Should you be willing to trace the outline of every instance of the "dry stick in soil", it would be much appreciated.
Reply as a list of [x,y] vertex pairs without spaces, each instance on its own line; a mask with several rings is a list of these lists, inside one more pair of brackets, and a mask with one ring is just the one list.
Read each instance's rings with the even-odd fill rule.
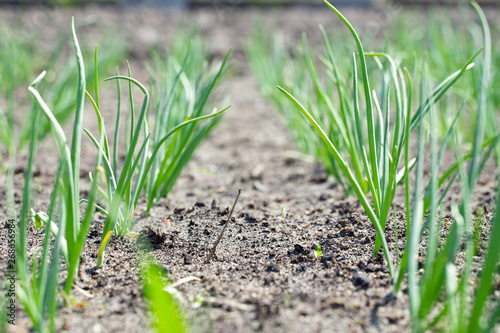
[[205,261],[206,262],[203,263],[208,264],[214,255],[216,250],[216,248],[220,241],[222,237],[224,232],[228,225],[230,221],[236,204],[238,200],[241,193],[241,189],[239,189],[238,192],[237,196],[231,210],[224,226],[213,247],[209,255]]

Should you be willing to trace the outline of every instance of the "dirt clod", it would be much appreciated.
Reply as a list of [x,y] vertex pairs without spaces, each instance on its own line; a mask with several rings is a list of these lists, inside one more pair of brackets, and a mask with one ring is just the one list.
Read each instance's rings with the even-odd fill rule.
[[364,289],[368,288],[370,285],[370,280],[366,275],[360,274],[356,274],[353,281],[353,285]]

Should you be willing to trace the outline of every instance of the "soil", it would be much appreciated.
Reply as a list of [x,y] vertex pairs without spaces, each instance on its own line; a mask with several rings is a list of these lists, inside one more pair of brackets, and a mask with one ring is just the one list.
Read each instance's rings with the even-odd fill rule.
[[[95,32],[117,30],[126,35],[131,46],[130,59],[134,76],[144,83],[149,79],[144,64],[149,59],[148,50],[155,45],[166,45],[182,22],[198,25],[214,59],[220,59],[231,45],[233,74],[219,89],[221,96],[228,94],[233,105],[222,123],[199,149],[183,173],[169,198],[163,199],[152,210],[150,216],[143,216],[146,204],[141,201],[136,211],[137,222],[131,235],[123,238],[113,236],[107,249],[105,266],[95,269],[96,257],[105,217],[96,213],[82,258],[81,269],[72,292],[69,306],[58,310],[57,331],[80,332],[145,332],[151,324],[142,295],[134,244],[140,232],[149,238],[156,258],[174,283],[190,275],[201,279],[179,285],[176,293],[194,332],[409,332],[409,310],[405,290],[396,298],[383,255],[372,258],[375,231],[355,198],[346,198],[340,188],[331,182],[321,166],[290,158],[288,152],[296,150],[290,135],[273,112],[273,105],[262,97],[245,61],[242,42],[250,33],[255,18],[260,17],[266,26],[282,30],[288,38],[295,39],[305,30],[311,44],[320,43],[321,37],[317,25],[322,22],[328,29],[345,29],[331,11],[321,9],[297,8],[260,10],[249,8],[243,10],[227,6],[177,13],[150,10],[124,11],[113,8],[94,7],[51,11],[33,7],[20,14],[7,9],[0,12],[1,20],[23,22],[28,31],[38,24],[33,20],[42,17],[44,22],[42,39],[50,43],[59,32],[68,30],[71,14],[77,21],[93,14],[99,23],[80,32],[81,38],[99,38]],[[35,173],[35,208],[42,211],[47,205],[58,157],[50,138],[40,144]],[[381,30],[391,19],[392,12],[346,8],[342,12],[365,34],[374,34],[373,27]],[[491,218],[496,184],[494,167],[489,165],[480,182],[474,207],[486,207],[486,219]],[[204,262],[227,218],[238,189],[242,190],[233,217],[210,264]],[[84,189],[89,186],[87,176],[94,163],[92,142],[84,139],[81,177]],[[109,100],[110,110],[103,116],[109,125],[114,120],[114,90],[104,88],[100,100]],[[25,159],[19,158],[15,180],[16,205],[20,202]],[[29,331],[29,320],[19,306],[16,325],[10,328],[11,333]],[[395,244],[392,219],[387,226],[389,246],[395,257],[395,247],[404,248],[404,234],[400,227],[399,243]],[[29,234],[30,256],[39,248],[44,234],[30,226]],[[1,174],[0,215],[2,221],[6,220],[5,174]],[[96,122],[90,117],[84,121],[91,131],[97,132]],[[314,256],[318,244],[322,249],[321,258]],[[2,253],[1,268],[6,267],[6,258]],[[5,245],[6,233],[2,232],[1,246]],[[399,221],[404,218],[399,204]],[[286,217],[282,213],[281,206],[286,208]],[[452,196],[458,197],[458,186]]]

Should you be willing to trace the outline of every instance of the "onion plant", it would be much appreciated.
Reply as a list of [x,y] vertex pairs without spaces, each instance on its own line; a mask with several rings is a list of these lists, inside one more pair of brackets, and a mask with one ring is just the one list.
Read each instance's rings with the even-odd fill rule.
[[[154,100],[155,114],[152,136],[153,145],[159,142],[163,136],[184,120],[200,117],[210,113],[209,98],[225,69],[231,50],[228,51],[223,61],[210,72],[206,59],[206,53],[198,37],[191,41],[186,51],[185,42],[180,45],[174,42],[174,46],[169,56],[162,55],[158,52],[153,52],[153,65],[150,71],[153,79],[152,88]],[[191,158],[195,150],[219,122],[222,117],[218,117],[203,123],[193,123],[166,140],[153,161],[147,185],[147,215],[158,198],[167,196],[172,189],[183,168]],[[182,41],[186,40],[181,35]]]
[[[156,120],[154,136],[152,141],[148,126],[148,116],[150,95],[147,89],[139,82],[131,77],[129,67],[129,76],[122,76],[118,75],[105,80],[117,80],[119,100],[118,107],[118,115],[116,119],[114,140],[112,148],[107,138],[106,129],[101,113],[98,89],[95,90],[95,99],[87,91],[87,96],[91,101],[97,116],[99,127],[99,133],[103,138],[102,145],[86,128],[85,131],[103,157],[102,161],[104,168],[106,183],[106,189],[99,187],[99,192],[106,203],[106,207],[98,207],[106,216],[97,263],[98,268],[103,262],[104,251],[112,233],[122,236],[128,232],[132,222],[139,198],[146,184],[150,171],[159,173],[149,179],[157,190],[161,190],[161,182],[173,182],[193,151],[200,139],[209,129],[201,130],[192,138],[193,125],[198,121],[215,117],[227,110],[229,106],[222,110],[207,114],[200,113],[204,106],[195,104],[195,110],[183,119],[178,120],[174,114],[169,121],[163,118]],[[125,138],[126,154],[124,163],[121,167],[117,165],[117,152],[119,148],[119,139],[118,135],[120,119],[119,114],[121,102],[120,85],[120,80],[124,80],[129,83],[129,131],[122,132]],[[138,87],[144,95],[142,106],[136,121],[132,86]],[[178,79],[184,79],[182,69],[178,74]],[[98,179],[92,175],[92,180],[95,185]],[[201,95],[208,99],[209,91]],[[218,73],[219,75],[227,59],[227,56]],[[187,135],[180,130],[186,127]],[[160,152],[163,152],[162,159],[158,158]],[[160,129],[161,124],[169,127]],[[211,81],[213,86],[216,78]],[[171,127],[172,122],[177,125]],[[97,50],[95,60],[97,63]]]
[[[95,99],[87,91],[87,96],[91,101],[97,117],[99,129],[99,133],[104,139],[102,145],[87,129],[83,129],[103,156],[106,184],[106,189],[99,187],[99,192],[107,204],[106,207],[98,207],[107,217],[97,266],[101,265],[102,256],[111,232],[123,236],[128,230],[132,222],[137,201],[141,192],[140,180],[145,173],[145,165],[147,157],[147,147],[149,140],[148,128],[146,123],[148,102],[146,89],[135,79],[127,77],[130,81],[129,90],[131,123],[130,124],[130,133],[124,133],[124,136],[129,138],[127,142],[125,163],[120,171],[117,161],[119,126],[120,117],[117,116],[115,135],[113,146],[109,146],[105,125],[101,113],[98,88],[95,92]],[[146,97],[136,124],[134,121],[134,111],[132,82],[140,87],[142,91],[146,93]],[[91,177],[92,182],[96,184],[99,180],[94,173]],[[119,99],[121,99],[120,85],[117,80]],[[117,205],[114,210],[112,205],[114,197]],[[143,142],[139,145],[139,138],[144,134]],[[134,186],[133,179],[135,174],[137,179]],[[109,215],[113,209],[113,220]],[[97,48],[94,60],[97,62]],[[122,105],[119,100],[118,109]]]
[[[45,115],[49,119],[61,158],[57,179],[60,189],[58,195],[52,197],[52,201],[59,200],[60,211],[59,216],[59,231],[64,228],[64,234],[67,245],[68,254],[67,258],[68,277],[65,286],[65,292],[69,294],[73,280],[78,268],[81,254],[93,216],[97,194],[97,182],[92,184],[83,219],[80,223],[79,174],[81,137],[82,133],[82,124],[86,82],[83,58],[76,34],[73,21],[72,26],[73,39],[78,67],[78,86],[76,98],[76,107],[71,148],[61,126],[33,84],[28,89],[34,96]],[[96,165],[100,166],[101,154],[99,150]],[[37,83],[42,79],[45,73],[38,78]],[[48,221],[52,221],[49,214]]]
[[[245,51],[251,68],[260,85],[262,93],[266,98],[273,101],[280,119],[289,130],[301,154],[290,152],[291,156],[297,157],[307,161],[319,160],[324,166],[328,175],[333,177],[336,183],[340,185],[347,195],[352,194],[352,190],[339,168],[335,159],[316,132],[314,128],[308,123],[303,121],[303,117],[298,113],[293,111],[294,105],[287,97],[275,89],[277,82],[286,89],[293,89],[296,97],[302,100],[306,107],[317,120],[322,127],[326,130],[329,137],[336,142],[339,149],[344,150],[344,145],[342,139],[344,132],[336,131],[337,127],[329,124],[329,119],[325,115],[328,108],[335,108],[330,99],[325,100],[325,91],[332,91],[336,86],[333,80],[325,80],[326,87],[318,89],[319,79],[313,64],[312,57],[308,49],[305,34],[303,35],[301,47],[296,51],[290,50],[282,34],[275,34],[270,36],[258,27],[253,33],[251,38],[245,47]],[[344,43],[340,43],[337,48],[345,49]],[[334,110],[337,116],[338,110]]]
[[[428,216],[424,216],[422,208],[424,203],[423,188],[423,156],[425,141],[421,125],[419,133],[419,148],[412,214],[407,214],[407,224],[411,224],[410,234],[399,273],[405,273],[407,265],[412,331],[417,332],[425,331],[432,328],[446,327],[450,332],[489,332],[494,328],[500,315],[500,302],[491,298],[495,285],[495,273],[498,269],[500,246],[495,238],[500,232],[500,199],[497,203],[497,211],[491,225],[489,243],[475,287],[471,282],[473,259],[479,242],[474,233],[482,222],[480,218],[474,222],[471,210],[472,194],[473,190],[485,161],[491,153],[493,147],[483,153],[481,147],[484,137],[487,108],[487,95],[490,80],[491,40],[488,24],[480,7],[474,2],[472,4],[479,15],[483,29],[485,47],[482,68],[482,79],[478,102],[477,119],[474,130],[473,152],[467,168],[457,152],[459,173],[462,186],[462,199],[461,204],[452,206],[453,222],[442,247],[438,246],[443,227],[443,221],[438,215],[438,169],[442,156],[437,153],[436,145],[438,136],[436,126],[431,126],[431,179],[427,188],[432,199]],[[419,248],[425,230],[427,231],[426,254],[423,260],[423,274],[418,282],[419,268],[418,264]],[[461,249],[465,249],[464,264],[460,270],[457,266],[456,261]],[[437,118],[434,110],[431,114],[432,123],[436,124]],[[399,289],[401,278],[396,280],[396,288]],[[444,299],[441,304],[440,295]],[[458,130],[455,136],[460,135]]]
[[[46,72],[42,73],[28,88],[35,98],[45,116],[49,120],[61,157],[51,197],[46,221],[52,221],[57,214],[59,222],[55,229],[47,223],[40,261],[33,258],[30,273],[27,255],[26,232],[29,215],[35,150],[39,124],[38,111],[32,116],[30,148],[26,171],[19,225],[19,232],[16,244],[16,267],[19,273],[20,288],[17,292],[19,299],[31,320],[36,331],[55,331],[55,325],[54,320],[58,302],[57,295],[60,267],[60,256],[64,257],[68,275],[65,283],[64,292],[69,294],[79,266],[80,256],[84,246],[95,208],[95,202],[97,195],[97,183],[93,184],[89,193],[88,203],[82,221],[80,221],[79,182],[80,146],[82,130],[83,104],[85,93],[85,74],[83,60],[74,25],[72,20],[72,33],[78,68],[78,87],[76,97],[76,108],[71,149],[68,145],[68,141],[58,121],[35,87],[44,77]],[[54,244],[51,248],[51,229],[56,235]],[[100,165],[101,153],[97,155],[96,168]],[[47,316],[50,322],[48,329],[45,323]],[[61,251],[64,243],[66,252]]]
[[[384,234],[385,227],[391,205],[395,197],[397,185],[413,165],[415,160],[407,161],[402,169],[398,170],[403,155],[405,144],[407,147],[410,134],[421,121],[428,111],[463,74],[467,70],[473,66],[472,61],[480,51],[473,55],[467,63],[458,71],[449,76],[429,94],[421,97],[421,102],[414,114],[410,117],[412,107],[410,77],[409,73],[399,67],[397,62],[388,54],[380,53],[365,53],[358,35],[346,18],[333,6],[327,0],[323,1],[337,14],[349,29],[357,45],[359,60],[353,55],[352,62],[353,81],[352,88],[352,96],[349,95],[346,84],[340,81],[339,69],[335,64],[332,49],[322,28],[327,53],[327,57],[323,61],[330,72],[329,77],[337,86],[339,113],[333,107],[333,97],[329,96],[317,76],[317,71],[312,60],[307,63],[315,86],[327,106],[324,117],[328,117],[330,126],[334,128],[336,133],[341,133],[341,138],[330,138],[328,129],[324,130],[310,111],[296,98],[282,87],[278,87],[297,107],[317,132],[335,159],[343,175],[352,188],[376,230],[377,236],[374,251],[375,256],[382,245],[391,277],[394,273],[393,264]],[[368,76],[367,56],[372,57],[381,72],[380,92],[372,91],[370,86],[373,79]],[[363,85],[365,108],[360,107],[358,95],[358,63],[359,61],[361,80]],[[442,185],[456,170],[457,166],[452,166],[441,181]],[[347,150],[339,150],[337,140],[342,141]],[[391,107],[395,110],[394,120],[391,122]],[[366,194],[369,190],[371,201]]]
[[[145,87],[136,80],[126,76],[116,76],[108,79],[117,79],[126,80],[138,86],[145,95],[142,107],[137,122],[130,138],[131,138],[124,164],[119,175],[114,173],[110,160],[110,150],[108,146],[103,123],[97,103],[93,102],[100,124],[100,133],[104,138],[102,145],[86,129],[87,133],[103,156],[103,162],[106,175],[107,192],[100,190],[108,205],[108,210],[100,209],[106,215],[106,219],[97,264],[98,268],[103,262],[103,254],[112,231],[122,236],[129,230],[141,192],[145,185],[148,174],[161,147],[172,135],[176,135],[184,127],[201,120],[215,117],[226,111],[229,107],[213,113],[184,121],[173,128],[162,136],[153,146],[151,153],[147,149],[151,133],[145,134],[144,128],[147,128],[146,121],[146,115],[149,104],[149,94]],[[138,146],[139,138],[142,134],[144,137],[137,154],[133,154]],[[97,183],[97,177],[92,183]]]
[[[39,83],[37,89],[51,107],[52,112],[59,123],[63,124],[73,115],[75,107],[75,97],[77,87],[71,84],[76,80],[76,62],[71,58],[66,61],[64,51],[71,34],[66,34],[60,38],[55,47],[48,55],[44,56],[34,50],[38,47],[36,35],[25,39],[15,35],[12,28],[1,27],[3,33],[0,42],[0,62],[2,66],[0,73],[0,97],[5,98],[6,106],[4,110],[0,107],[0,143],[6,148],[0,151],[0,162],[4,154],[8,157],[7,174],[7,189],[12,188],[14,172],[14,162],[19,151],[25,148],[31,136],[30,122],[20,122],[19,116],[14,115],[22,113],[26,119],[32,119],[35,109],[39,109],[39,105],[17,97],[16,89],[29,83],[30,78],[38,72],[40,67],[47,68],[50,84]],[[104,60],[100,61],[97,65],[101,71],[107,72],[125,54],[125,44],[123,38],[109,35],[105,38],[106,47]],[[40,122],[38,130],[39,139],[44,138],[51,130],[50,122],[44,117],[39,117]],[[14,201],[13,192],[8,191],[7,200],[10,216],[15,217]],[[93,23],[93,20],[88,19],[80,23],[75,29],[77,30]],[[86,72],[87,81],[93,75],[94,70],[91,66]],[[27,111],[17,112],[26,108]]]
[[[19,300],[29,317],[33,325],[33,329],[39,332],[45,331],[45,321],[50,320],[49,324],[52,331],[54,331],[57,287],[57,283],[59,275],[59,259],[60,255],[59,246],[64,228],[60,228],[57,234],[57,239],[54,247],[52,251],[52,259],[49,266],[49,248],[50,232],[46,231],[44,241],[42,258],[39,263],[37,259],[38,253],[33,260],[31,276],[29,270],[30,267],[27,255],[28,251],[26,241],[26,236],[27,224],[29,217],[29,210],[31,203],[31,193],[33,177],[33,168],[35,157],[35,151],[38,126],[38,112],[35,111],[31,120],[32,137],[31,138],[26,170],[24,176],[24,186],[21,207],[19,222],[19,229],[16,240],[16,269],[18,273],[19,281],[19,287],[16,292]],[[59,186],[54,186],[53,194],[57,195]],[[55,205],[51,205],[50,215],[54,214]],[[53,204],[57,203],[54,199]],[[36,84],[35,80],[32,85]]]

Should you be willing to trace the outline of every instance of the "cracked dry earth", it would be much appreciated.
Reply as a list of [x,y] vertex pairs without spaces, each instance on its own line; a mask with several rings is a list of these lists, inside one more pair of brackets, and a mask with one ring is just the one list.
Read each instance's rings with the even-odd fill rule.
[[[151,241],[154,255],[173,281],[192,276],[201,279],[178,285],[176,293],[194,332],[401,332],[409,330],[409,314],[406,293],[394,297],[389,273],[382,255],[372,258],[375,231],[355,198],[346,198],[340,189],[328,180],[321,166],[290,158],[289,151],[296,150],[289,134],[273,113],[273,105],[263,99],[245,61],[242,42],[249,34],[254,17],[263,17],[265,22],[279,27],[292,39],[307,31],[311,43],[322,41],[316,24],[323,23],[327,28],[342,27],[329,11],[306,9],[271,10],[238,10],[229,8],[221,12],[212,8],[178,14],[146,10],[131,12],[107,8],[86,7],[74,13],[68,10],[54,11],[46,28],[48,36],[68,27],[71,14],[78,20],[92,14],[98,18],[98,25],[80,32],[81,37],[116,26],[126,35],[131,45],[131,65],[136,77],[146,83],[148,78],[143,64],[148,58],[147,50],[154,44],[167,44],[180,21],[198,25],[213,57],[219,59],[231,45],[233,74],[219,89],[220,96],[228,95],[233,106],[226,114],[224,121],[201,147],[180,178],[170,197],[161,200],[148,217],[141,216],[146,204],[141,201],[136,211],[138,220],[130,237],[112,237],[106,253],[106,264],[97,270],[94,266],[105,216],[96,213],[82,259],[82,264],[69,307],[58,310],[57,331],[80,332],[145,332],[150,325],[141,290],[134,247],[135,235],[142,232]],[[35,173],[35,206],[40,210],[47,206],[57,156],[50,138],[41,143]],[[346,9],[343,14],[363,28],[373,21],[385,24],[383,12]],[[482,179],[477,205],[492,210],[495,183],[493,170]],[[211,263],[204,262],[228,215],[238,189],[242,192],[231,221]],[[109,111],[103,115],[109,125],[114,118],[113,88],[102,88],[101,101],[109,99]],[[389,246],[394,257],[396,246],[403,250],[404,229],[400,228],[399,242],[395,244],[392,219],[387,225]],[[83,154],[81,178],[89,188],[87,176],[94,163],[93,154]],[[29,322],[22,310],[18,308],[18,322],[11,332],[29,332]],[[43,235],[32,227],[29,231],[29,244],[34,252],[41,244]],[[24,160],[20,160],[15,180],[17,205],[21,194]],[[25,20],[36,14],[36,8],[16,15]],[[92,143],[84,139],[83,152],[93,152]],[[2,211],[6,214],[5,191],[0,192]],[[313,254],[319,244],[323,252],[319,259]],[[91,130],[96,131],[96,121],[86,120]],[[285,207],[287,215],[281,215],[281,207]]]

